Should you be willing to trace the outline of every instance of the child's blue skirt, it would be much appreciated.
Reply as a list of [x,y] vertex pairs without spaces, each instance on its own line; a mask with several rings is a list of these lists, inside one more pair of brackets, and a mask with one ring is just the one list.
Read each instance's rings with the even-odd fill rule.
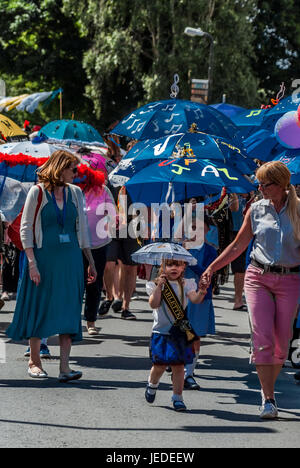
[[168,365],[185,364],[191,364],[193,361],[195,355],[194,354],[191,346],[182,347],[175,341],[174,341],[170,335],[165,335],[157,333],[153,333],[151,337],[150,346],[150,357],[153,364],[164,364]]

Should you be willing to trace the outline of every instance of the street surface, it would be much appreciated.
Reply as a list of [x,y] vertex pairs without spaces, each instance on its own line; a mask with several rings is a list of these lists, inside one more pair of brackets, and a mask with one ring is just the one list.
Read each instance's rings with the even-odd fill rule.
[[82,380],[66,384],[58,383],[58,337],[50,337],[49,345],[53,358],[43,364],[50,377],[46,380],[33,380],[27,376],[27,359],[22,356],[28,344],[11,342],[6,338],[4,333],[12,318],[15,302],[7,302],[0,312],[0,332],[2,355],[5,341],[6,361],[0,365],[0,447],[52,447],[71,448],[75,447],[124,448],[169,448],[240,447],[299,447],[300,435],[300,387],[293,379],[294,371],[291,367],[285,367],[278,381],[276,398],[280,409],[280,418],[275,421],[263,421],[259,419],[260,392],[254,367],[249,364],[249,329],[247,312],[232,310],[233,287],[231,282],[221,288],[221,294],[214,298],[217,334],[202,339],[201,353],[195,375],[201,391],[184,391],[184,399],[189,411],[177,414],[171,407],[171,381],[169,373],[164,375],[154,404],[150,405],[144,400],[144,391],[151,364],[148,355],[148,346],[152,323],[152,314],[148,305],[143,281],[139,281],[137,287],[139,299],[132,301],[132,310],[138,317],[137,322],[120,320],[120,314],[111,312],[96,323],[101,329],[99,337],[91,337],[87,334],[84,321],[84,340],[72,348],[71,368],[84,371]]

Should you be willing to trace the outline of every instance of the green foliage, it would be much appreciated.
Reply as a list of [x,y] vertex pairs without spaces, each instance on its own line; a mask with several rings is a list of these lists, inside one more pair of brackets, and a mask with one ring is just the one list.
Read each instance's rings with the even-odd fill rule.
[[257,51],[256,58],[253,64],[253,68],[259,78],[264,97],[265,95],[264,103],[269,104],[270,98],[274,98],[280,86],[281,82],[285,82],[287,95],[293,93],[292,84],[293,80],[300,77],[300,64],[299,60],[300,38],[300,25],[299,21],[300,13],[300,4],[298,0],[275,0],[269,1],[257,0],[257,14],[253,23],[255,38],[254,43]]
[[[79,31],[78,27],[72,19],[62,13],[62,0],[28,0],[24,2],[20,0],[0,0],[2,13],[0,17],[0,75],[6,82],[7,95],[15,96],[20,94],[54,90],[61,87],[64,91],[63,96],[63,118],[70,118],[75,110],[75,118],[90,119],[93,110],[91,102],[84,96],[84,89],[87,82],[85,73],[82,67],[83,52],[87,46],[86,38],[83,38]],[[28,113],[10,112],[11,117],[16,116],[18,121],[25,117],[33,123],[40,123],[59,118],[59,102],[55,99],[48,108],[44,108],[40,105],[33,115]]]
[[[253,36],[248,17],[255,1],[239,2],[232,0],[155,0],[148,2],[140,0],[91,0],[87,2],[71,0],[64,0],[65,11],[72,12],[76,8],[79,12],[81,27],[89,38],[91,46],[84,56],[83,64],[90,84],[86,88],[87,94],[93,100],[96,113],[104,125],[122,117],[136,106],[159,99],[168,99],[174,73],[178,73],[180,77],[180,98],[190,99],[191,78],[207,78],[209,47],[208,41],[204,38],[189,38],[183,33],[186,26],[199,27],[214,35],[216,58],[215,62],[213,96],[214,100],[220,101],[223,93],[227,94],[229,101],[249,106],[255,99],[257,83],[251,68],[251,60],[254,56],[252,42]],[[85,4],[85,15],[82,14]]]
[[[300,42],[300,28],[298,20],[300,13],[300,3],[294,0],[150,0],[59,0],[0,0],[0,75],[6,82],[8,95],[63,88],[63,116],[70,119],[73,111],[76,119],[86,120],[102,130],[138,106],[159,99],[168,99],[174,74],[179,73],[180,98],[190,100],[191,78],[208,78],[209,40],[205,37],[187,37],[183,32],[186,26],[199,27],[214,37],[214,56],[212,101],[220,102],[225,92],[228,102],[247,107],[255,107],[275,96],[281,82],[285,81],[290,93],[292,80],[300,76],[298,53]],[[21,117],[39,123],[59,117],[59,104],[57,99],[45,110],[41,104],[33,116],[23,113]],[[16,116],[20,122],[20,113],[14,112]]]

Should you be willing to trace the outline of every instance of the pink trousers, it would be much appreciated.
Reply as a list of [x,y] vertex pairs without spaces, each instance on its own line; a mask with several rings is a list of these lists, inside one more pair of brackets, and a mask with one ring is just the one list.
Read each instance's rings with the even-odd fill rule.
[[250,321],[252,337],[252,353],[250,361],[258,365],[275,364],[284,364],[289,350],[289,344],[292,337],[292,328],[296,313],[300,288],[300,278],[299,274],[289,274],[281,275],[274,273],[269,273],[261,274],[260,270],[251,264],[247,270],[245,277],[245,293],[250,316]]

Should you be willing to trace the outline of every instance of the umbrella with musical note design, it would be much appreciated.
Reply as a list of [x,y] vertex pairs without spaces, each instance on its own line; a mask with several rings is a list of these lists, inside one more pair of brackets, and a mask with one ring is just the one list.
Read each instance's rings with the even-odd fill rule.
[[239,131],[231,119],[212,107],[199,103],[186,100],[181,100],[177,99],[163,100],[149,103],[137,109],[126,116],[115,126],[111,132],[112,134],[123,135],[135,140],[155,139],[182,132],[186,132],[190,129],[192,124],[196,124],[198,130],[208,134],[215,135],[226,138],[238,145],[242,143],[239,135]]
[[158,161],[147,166],[131,177],[125,184],[126,190],[129,194],[133,202],[141,202],[148,206],[154,203],[170,203],[176,201],[182,201],[194,197],[207,195],[220,192],[222,187],[226,187],[228,192],[237,193],[247,193],[257,189],[250,179],[237,170],[226,163],[225,165],[220,161],[198,160],[187,158],[181,158],[180,160]]

